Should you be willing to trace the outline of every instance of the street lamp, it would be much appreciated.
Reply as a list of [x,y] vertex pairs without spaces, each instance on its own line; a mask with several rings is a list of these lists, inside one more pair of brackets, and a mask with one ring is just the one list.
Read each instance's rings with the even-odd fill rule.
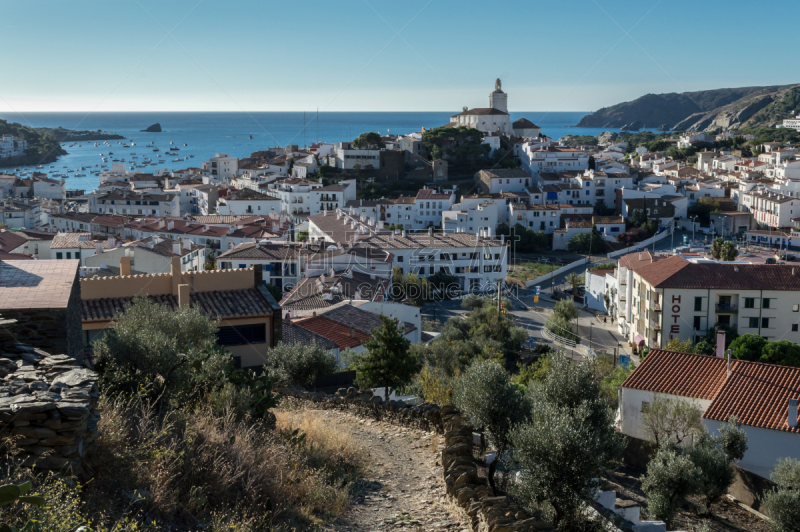
[[693,222],[692,227],[693,233],[693,237],[692,239],[694,244],[695,236],[695,228],[697,215],[693,216],[695,217],[692,217]]

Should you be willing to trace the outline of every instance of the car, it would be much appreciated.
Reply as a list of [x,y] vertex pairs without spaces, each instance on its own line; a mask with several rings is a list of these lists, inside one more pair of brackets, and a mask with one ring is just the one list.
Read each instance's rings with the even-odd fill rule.
[[770,257],[766,259],[765,263],[768,264],[776,264],[776,259],[772,257]]

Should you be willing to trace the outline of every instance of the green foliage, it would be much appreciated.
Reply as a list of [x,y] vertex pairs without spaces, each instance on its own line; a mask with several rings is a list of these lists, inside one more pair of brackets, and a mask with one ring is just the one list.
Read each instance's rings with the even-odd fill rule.
[[484,432],[490,444],[498,454],[490,466],[488,477],[490,483],[495,490],[494,476],[499,460],[503,459],[510,446],[509,435],[514,426],[523,421],[531,410],[522,393],[512,383],[507,372],[499,365],[492,361],[483,361],[472,364],[458,380],[453,395],[454,403],[473,426]]
[[730,344],[731,353],[732,357],[741,360],[758,361],[764,348],[768,342],[768,340],[759,335],[747,333],[740,336]]
[[382,139],[380,134],[375,132],[367,132],[362,134],[353,141],[353,146],[358,149],[371,150],[377,150],[385,147],[385,144]]
[[324,178],[331,176],[334,172],[334,168],[327,164],[324,164],[319,166],[319,170],[318,171],[321,177]]
[[518,373],[512,376],[513,383],[525,389],[533,382],[543,382],[547,377],[548,373],[552,367],[552,363],[549,355],[545,354],[530,364],[526,365],[518,362]]
[[462,126],[458,127],[440,127],[427,130],[423,133],[422,142],[431,154],[431,158],[445,158],[454,166],[466,166],[473,169],[482,161],[487,161],[491,148],[486,144],[482,143],[483,133],[476,129]]
[[670,351],[674,351],[688,353],[693,353],[693,344],[691,339],[681,340],[678,338],[673,338],[668,341],[668,343],[664,346],[664,350]]
[[573,291],[573,295],[577,295],[577,288],[584,284],[584,277],[582,274],[574,273],[574,272],[569,274],[566,278],[566,282],[572,287]]
[[173,309],[153,302],[148,298],[140,297],[126,307],[115,326],[94,344],[95,368],[100,375],[99,386],[107,397],[139,397],[152,403],[162,411],[171,408],[193,408],[200,405],[209,405],[219,413],[234,406],[233,414],[239,418],[249,415],[265,416],[276,398],[272,394],[272,383],[267,375],[257,377],[254,373],[235,370],[231,355],[216,344],[217,325],[193,307]]
[[497,229],[497,237],[504,235],[511,243],[512,250],[516,253],[532,253],[540,249],[548,248],[549,244],[549,237],[542,231],[536,232],[520,224],[516,224],[512,228],[504,223],[500,223]]
[[10,158],[5,158],[0,162],[0,166],[23,165],[32,165],[55,161],[59,155],[67,154],[55,136],[48,130],[44,128],[32,128],[17,123],[13,123],[0,119],[0,136],[7,134],[20,138],[26,141],[28,145],[23,156]]
[[283,297],[283,293],[281,288],[280,288],[270,283],[264,285],[267,290],[274,297],[277,302],[280,302]]
[[666,445],[659,448],[654,458],[648,463],[647,472],[642,482],[642,490],[645,494],[647,503],[647,513],[650,518],[665,521],[669,530],[673,518],[687,496],[696,492],[700,486],[701,472],[694,464],[690,458],[674,445]]
[[455,275],[448,274],[441,269],[433,275],[427,278],[427,282],[429,289],[428,300],[435,299],[440,299],[449,300],[452,295],[458,291],[460,292],[460,278]]
[[337,363],[334,355],[322,348],[314,345],[280,343],[268,351],[269,365],[265,366],[265,371],[278,386],[285,386],[294,384],[301,385],[310,385],[320,376],[331,374],[337,371]]
[[771,476],[777,486],[763,496],[762,502],[772,520],[771,525],[774,532],[800,532],[800,462],[794,459],[784,458],[779,460]]
[[726,241],[721,237],[717,237],[711,245],[711,254],[714,259],[725,261],[733,261],[737,255],[738,257],[738,251],[735,244],[730,241]]
[[309,236],[309,230],[301,230],[297,232],[296,237],[296,241],[298,242],[302,242],[308,240]]
[[617,264],[614,262],[608,262],[610,263],[594,264],[592,265],[587,269],[592,270],[612,270],[616,268]]
[[558,140],[559,142],[567,146],[575,148],[583,146],[598,146],[598,141],[597,137],[590,135],[568,135]]
[[549,507],[553,523],[560,526],[578,521],[583,504],[591,500],[598,487],[598,479],[607,473],[621,455],[623,448],[623,439],[613,428],[613,413],[602,396],[601,384],[597,378],[595,364],[591,362],[573,365],[560,353],[551,356],[552,367],[543,382],[531,382],[526,395],[531,404],[530,419],[515,426],[511,432],[510,441],[512,448],[517,449],[510,461],[520,473],[518,481],[510,490],[521,504],[531,510]]
[[694,353],[698,354],[707,355],[712,355],[715,353],[714,344],[707,339],[703,339],[694,346]]
[[411,304],[420,307],[433,296],[427,279],[411,272],[402,275],[400,267],[393,267],[392,294],[394,299],[400,301],[407,299]]
[[571,341],[579,342],[579,336],[574,331],[572,327],[572,322],[568,321],[563,317],[559,315],[553,314],[547,321],[545,326],[547,330],[556,335]]
[[797,367],[800,367],[800,346],[786,340],[768,341],[759,335],[751,334],[745,334],[740,336],[730,343],[730,347],[733,357],[737,359]]
[[[601,383],[604,396],[612,408],[618,408],[618,389],[635,368],[635,364],[631,361],[626,368],[620,365],[614,366],[611,364],[611,369],[600,373]],[[614,357],[598,357],[598,365],[605,361],[612,362]]]
[[602,252],[605,251],[606,244],[601,234],[594,227],[590,233],[577,233],[571,237],[567,244],[568,249],[572,251],[590,253]]
[[361,386],[372,387],[385,387],[385,398],[388,402],[391,389],[396,389],[409,383],[414,375],[421,367],[420,360],[409,351],[410,341],[404,337],[396,318],[392,319],[380,314],[381,327],[372,331],[373,337],[363,343],[367,351],[355,361],[356,379]]
[[579,312],[575,305],[574,301],[570,300],[559,300],[553,308],[553,315],[560,317],[569,322],[574,321],[578,316]]

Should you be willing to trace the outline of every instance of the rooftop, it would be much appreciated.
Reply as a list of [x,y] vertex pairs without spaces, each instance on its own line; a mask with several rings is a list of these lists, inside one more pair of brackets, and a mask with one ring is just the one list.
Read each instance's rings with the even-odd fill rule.
[[32,309],[63,308],[67,307],[73,287],[78,275],[79,260],[14,260],[0,262],[0,309]]

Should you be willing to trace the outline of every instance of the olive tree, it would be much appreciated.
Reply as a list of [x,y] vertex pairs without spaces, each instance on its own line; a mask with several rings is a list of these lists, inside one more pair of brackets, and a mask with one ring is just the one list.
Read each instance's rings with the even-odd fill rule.
[[514,426],[525,419],[530,409],[524,396],[511,381],[508,373],[494,361],[488,360],[472,364],[457,381],[453,394],[454,403],[473,426],[484,432],[489,443],[497,454],[489,467],[488,477],[491,487],[496,489],[494,476],[499,462],[503,459],[510,446],[509,435]]
[[567,524],[580,518],[580,510],[585,502],[591,501],[598,487],[598,479],[608,472],[621,455],[623,448],[623,439],[613,428],[614,414],[603,397],[602,386],[596,375],[595,363],[590,362],[572,365],[561,352],[551,356],[551,367],[543,381],[529,383],[527,394],[532,409],[529,419],[515,427],[510,433],[510,443],[516,451],[509,463],[520,471],[520,478],[511,491],[522,504],[532,510],[538,507],[550,508],[554,525]]
[[310,345],[280,343],[268,351],[268,364],[265,369],[276,385],[283,386],[295,384],[304,385],[310,385],[320,376],[334,373],[337,369],[337,363],[333,354],[314,344]]
[[779,460],[771,476],[772,480],[776,483],[776,487],[766,493],[763,497],[763,504],[771,519],[771,525],[774,532],[800,532],[800,461],[788,458],[784,458]]
[[687,455],[673,443],[669,443],[660,447],[652,460],[648,463],[647,472],[642,482],[642,491],[646,494],[647,512],[650,518],[664,521],[669,529],[675,514],[678,510],[686,497],[694,493],[699,489],[701,478],[701,472]]
[[695,402],[683,399],[671,399],[655,396],[653,400],[648,406],[642,417],[642,425],[645,434],[655,442],[658,447],[670,441],[679,444],[698,433],[702,428],[700,406]]

